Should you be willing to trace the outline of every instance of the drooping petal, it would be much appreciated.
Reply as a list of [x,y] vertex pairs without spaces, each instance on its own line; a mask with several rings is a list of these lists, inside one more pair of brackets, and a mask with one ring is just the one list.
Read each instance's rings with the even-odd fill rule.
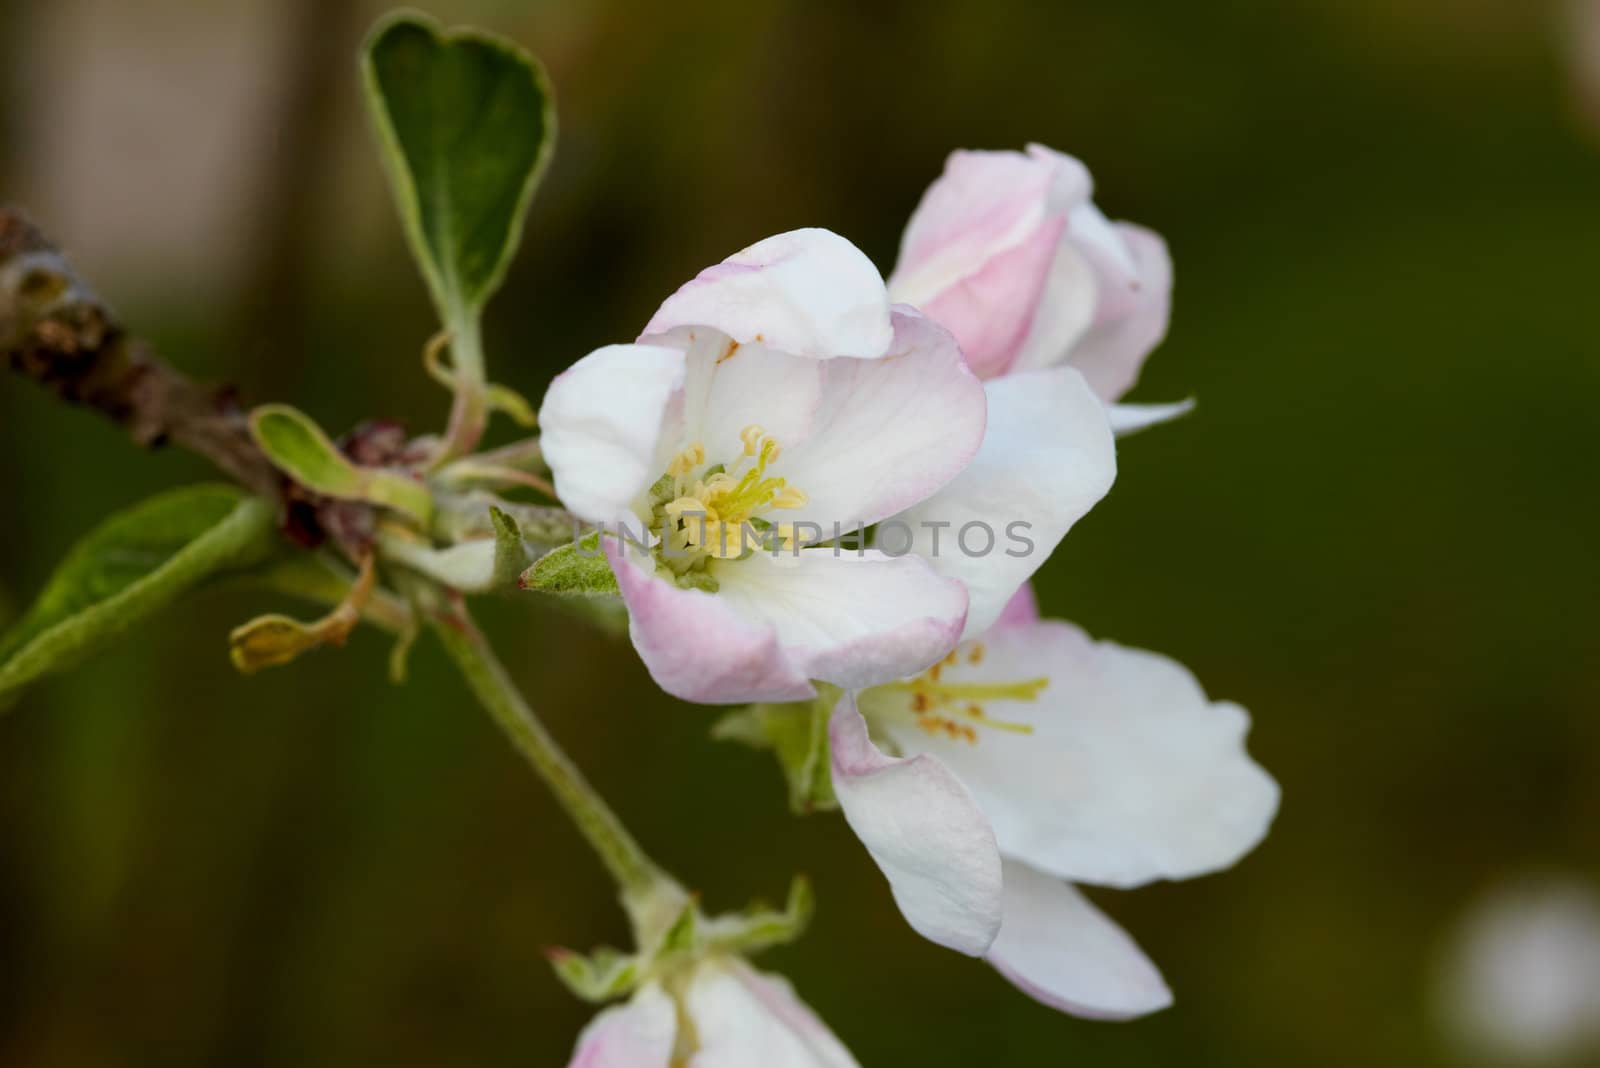
[[887,351],[892,337],[887,290],[873,263],[848,240],[827,230],[813,228],[788,232],[760,241],[699,274],[666,300],[643,331],[643,341],[683,326],[710,326],[743,343],[761,343],[794,355],[826,359],[840,355],[872,359]]
[[[937,571],[966,583],[970,598],[965,636],[977,635],[992,625],[1017,589],[1041,566],[1071,527],[1108,491],[1115,477],[1114,445],[1104,407],[1077,372],[1068,367],[1011,375],[985,383],[989,404],[988,430],[973,462],[939,492],[895,518],[909,527],[914,551],[929,558]],[[880,544],[886,536],[887,522],[879,530]]]
[[1108,406],[1109,420],[1115,435],[1120,438],[1137,433],[1145,429],[1181,418],[1194,410],[1196,402],[1189,400],[1165,404],[1138,405],[1117,403]]
[[718,595],[747,621],[768,620],[787,659],[803,677],[827,681],[846,688],[859,688],[917,673],[946,655],[957,642],[965,620],[967,594],[960,583],[940,576],[918,557],[891,558],[879,552],[814,548],[792,553],[758,551],[742,560],[713,563],[711,572],[721,584]]
[[[1188,878],[1230,866],[1260,843],[1276,813],[1278,785],[1245,751],[1248,714],[1235,704],[1210,701],[1190,672],[1164,656],[1091,639],[1079,628],[1057,620],[998,628],[962,646],[941,671],[940,683],[1010,684],[1043,678],[1048,682],[1032,701],[1005,697],[978,702],[988,719],[1024,727],[1029,733],[978,728],[975,742],[952,741],[885,718],[885,732],[905,753],[935,756],[961,778],[989,818],[1003,853],[1064,880],[1125,887],[1160,879]],[[886,688],[871,691],[871,708],[888,699],[910,699]]]
[[574,1055],[567,1068],[669,1068],[674,1049],[677,1028],[676,1009],[672,999],[653,981],[640,989],[628,1003],[606,1009],[596,1016],[580,1035]]
[[975,957],[987,952],[1000,929],[1002,913],[1002,863],[991,827],[967,788],[940,761],[924,755],[901,759],[888,757],[874,745],[852,697],[847,693],[839,702],[830,721],[831,765],[834,789],[847,820],[887,878],[897,904],[911,926],[929,940]]
[[683,1002],[698,1039],[698,1049],[688,1063],[692,1068],[857,1068],[857,1062],[827,1027],[796,995],[791,985],[779,976],[759,973],[739,959],[713,957],[700,964],[689,981]]
[[1155,965],[1119,926],[1107,917],[1072,885],[1009,859],[1004,864],[1004,923],[986,958],[1013,985],[1042,1003],[1076,1016],[1116,1020],[1129,1019],[1164,1009],[1172,1003],[1172,996]]
[[615,345],[601,348],[584,357],[552,382],[539,413],[543,454],[550,466],[559,497],[571,513],[591,522],[611,522],[630,514],[641,493],[662,473],[658,468],[658,444],[672,395],[683,385],[685,355],[675,348],[647,345]]
[[890,355],[880,360],[835,360],[826,365],[822,395],[810,436],[784,453],[772,469],[810,497],[806,506],[773,518],[818,524],[829,538],[836,522],[847,532],[858,523],[871,524],[929,496],[956,476],[974,456],[984,435],[986,403],[983,386],[966,367],[952,336],[937,324],[909,308],[895,308],[895,336]]
[[1114,229],[1132,259],[1135,271],[1131,276],[1106,283],[1106,292],[1121,294],[1122,303],[1109,303],[1103,296],[1095,325],[1072,347],[1069,362],[1083,373],[1099,396],[1108,402],[1117,400],[1136,384],[1145,359],[1164,337],[1169,321],[1172,283],[1172,265],[1165,241],[1151,230],[1129,223],[1116,223]]
[[773,625],[739,613],[721,595],[680,587],[652,573],[653,564],[641,553],[612,537],[602,541],[629,612],[629,629],[632,642],[658,686],[681,699],[707,704],[801,700],[815,695],[814,687],[784,652]]

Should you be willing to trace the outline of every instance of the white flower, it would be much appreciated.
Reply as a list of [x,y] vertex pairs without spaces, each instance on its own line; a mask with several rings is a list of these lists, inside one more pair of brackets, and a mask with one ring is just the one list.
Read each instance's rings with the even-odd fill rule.
[[[1148,228],[1108,220],[1093,202],[1093,184],[1087,169],[1075,158],[1032,144],[1026,152],[954,151],[942,176],[930,186],[908,224],[889,285],[892,298],[915,306],[953,332],[976,373],[987,378],[1063,364],[1079,369],[1102,400],[1111,405],[1134,386],[1146,355],[1164,338],[1169,318],[1172,269],[1165,242]],[[1111,420],[1121,433],[1181,415],[1190,405],[1114,405]]]
[[690,971],[666,981],[650,981],[627,1004],[603,1010],[582,1033],[569,1068],[784,1068],[856,1068],[857,1062],[781,977],[757,972],[738,957],[716,956],[699,961]]
[[1162,656],[1091,639],[1063,621],[1040,621],[1025,591],[992,630],[917,677],[841,698],[830,725],[834,790],[847,819],[886,875],[900,909],[919,934],[987,961],[1031,997],[1075,1015],[1128,1018],[1166,1007],[1171,997],[1159,973],[1131,939],[1070,884],[1085,883],[1124,888],[1159,880],[1187,878],[1229,866],[1260,842],[1277,808],[1278,786],[1244,751],[1248,715],[1235,704],[1210,702],[1190,673]]
[[1592,886],[1572,879],[1530,880],[1499,888],[1471,909],[1453,938],[1437,992],[1443,1023],[1462,1047],[1480,1061],[1522,1064],[1593,1063],[1584,1057],[1600,1055],[1600,895]]
[[[662,305],[638,344],[605,347],[585,357],[552,384],[540,413],[544,449],[563,503],[584,521],[627,526],[648,549],[611,537],[604,544],[629,610],[632,641],[659,685],[677,696],[706,703],[799,699],[813,695],[812,679],[856,688],[915,673],[942,657],[971,626],[985,625],[1110,484],[1115,465],[1108,423],[1081,378],[1069,370],[1041,375],[1038,398],[1019,390],[989,391],[973,376],[948,332],[910,308],[891,307],[882,279],[859,249],[827,230],[801,230],[768,239],[701,273]],[[984,523],[997,535],[995,548],[974,561],[946,540],[938,553],[911,529],[906,544],[886,545],[891,523],[928,519]],[[999,538],[1018,520],[1035,527],[1031,551],[1009,557]],[[857,527],[882,523],[877,549],[838,548]],[[767,537],[777,551],[750,550]]]

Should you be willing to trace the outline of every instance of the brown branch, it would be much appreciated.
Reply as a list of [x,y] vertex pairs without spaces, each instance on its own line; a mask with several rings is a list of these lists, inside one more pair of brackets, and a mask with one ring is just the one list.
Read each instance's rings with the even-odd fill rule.
[[50,389],[63,400],[96,410],[125,428],[138,445],[155,448],[170,440],[204,457],[248,489],[271,500],[282,502],[285,483],[251,439],[245,414],[229,388],[196,384],[160,359],[148,345],[131,336],[28,219],[15,208],[0,206],[0,354],[10,368]]

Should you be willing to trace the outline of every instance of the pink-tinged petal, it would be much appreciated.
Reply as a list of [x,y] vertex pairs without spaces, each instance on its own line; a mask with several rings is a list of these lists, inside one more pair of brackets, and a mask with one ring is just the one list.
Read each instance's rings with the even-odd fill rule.
[[1000,931],[1002,900],[1002,861],[987,819],[963,784],[939,761],[922,755],[905,759],[889,758],[874,745],[852,697],[847,693],[839,702],[830,721],[831,765],[834,789],[848,822],[888,879],[897,904],[912,927],[928,939],[971,956],[982,956]]
[[693,589],[683,589],[651,572],[652,565],[642,554],[613,538],[604,538],[603,544],[629,611],[630,638],[654,680],[670,694],[689,701],[706,704],[802,700],[815,695],[814,687],[784,652],[772,625],[742,616],[719,595]]
[[613,522],[631,513],[640,496],[659,475],[658,448],[670,403],[684,379],[684,353],[674,348],[646,345],[613,345],[591,352],[551,382],[539,414],[543,454],[551,469],[558,495],[571,513],[591,522]]
[[[1046,684],[1033,700],[995,699],[980,702],[986,717],[1029,728],[1028,734],[979,728],[973,744],[936,737],[885,715],[885,731],[904,753],[935,756],[961,778],[987,815],[1003,853],[1064,880],[1127,887],[1159,879],[1187,878],[1229,867],[1262,841],[1278,809],[1278,785],[1245,751],[1249,716],[1235,704],[1210,701],[1191,673],[1167,657],[1091,639],[1079,628],[1057,620],[998,628],[961,647],[941,671],[940,682],[998,684],[1045,678]],[[878,688],[870,697],[874,711],[886,700],[909,701],[909,696]]]
[[1155,965],[1120,927],[1107,917],[1071,885],[1009,859],[1004,864],[1004,923],[986,958],[1008,980],[1037,1001],[1075,1016],[1124,1021],[1169,1007],[1173,998]]
[[1029,624],[1038,622],[1040,618],[1036,595],[1031,583],[1024,583],[1007,604],[995,622],[995,627]]
[[[970,598],[965,636],[980,634],[994,623],[1018,588],[1040,567],[1070,529],[1109,489],[1116,475],[1114,443],[1104,407],[1077,372],[1068,367],[1005,376],[985,384],[989,405],[988,431],[976,456],[961,474],[933,496],[895,518],[911,527],[914,551],[929,558],[936,570],[967,585]],[[878,530],[881,542],[889,522]]]
[[1067,220],[1059,216],[1045,220],[1021,243],[997,253],[919,307],[923,312],[951,331],[974,373],[985,379],[1006,373],[1031,330]]
[[796,995],[790,983],[778,976],[760,973],[734,958],[710,958],[699,966],[690,979],[684,997],[685,1009],[698,1037],[698,1048],[689,1061],[690,1068],[855,1068],[858,1063],[819,1018]]
[[721,584],[717,596],[753,626],[765,620],[775,631],[783,655],[800,676],[851,688],[869,686],[917,673],[945,656],[958,640],[965,620],[967,596],[962,584],[940,576],[917,557],[891,558],[880,552],[812,548],[797,553],[756,551],[745,559],[713,562],[711,573]]
[[1108,410],[1110,424],[1115,435],[1120,438],[1137,433],[1145,429],[1181,418],[1194,410],[1195,402],[1191,399],[1167,404],[1136,405],[1119,403],[1109,405]]
[[809,502],[799,509],[771,516],[774,520],[817,523],[830,539],[835,522],[848,532],[857,524],[872,524],[929,496],[956,476],[975,455],[984,436],[987,404],[983,386],[966,366],[952,336],[935,322],[908,308],[894,309],[895,340],[888,356],[878,360],[833,360],[826,365],[823,390],[810,436],[787,449],[771,470],[808,494]]
[[1072,240],[1062,240],[1057,245],[1027,334],[1010,361],[1008,372],[1023,372],[1055,366],[1067,360],[1073,348],[1094,326],[1101,289],[1094,262]]
[[701,272],[665,301],[644,330],[642,341],[680,327],[705,326],[717,329],[742,343],[761,343],[795,355],[826,359],[841,355],[872,359],[885,353],[892,339],[888,295],[881,277],[869,258],[846,239],[825,229],[802,229],[770,237]]
[[957,282],[981,269],[993,256],[1023,243],[1048,219],[1062,214],[1075,202],[1088,197],[1091,187],[1087,172],[1074,159],[1040,160],[1016,152],[958,151],[949,156],[943,175],[930,186],[910,219],[903,238],[899,258],[889,283],[892,299],[922,307]]
[[653,982],[639,990],[627,1004],[608,1008],[596,1016],[579,1036],[576,1051],[567,1068],[669,1068],[673,1055],[677,1029],[676,1008],[671,998]]
[[[1145,358],[1165,338],[1170,312],[1173,267],[1164,239],[1148,229],[1122,222],[1114,226],[1136,269],[1134,274],[1104,288],[1095,325],[1073,346],[1068,361],[1082,372],[1100,397],[1108,402],[1118,399],[1136,384]],[[1108,295],[1117,295],[1120,300],[1110,300]]]

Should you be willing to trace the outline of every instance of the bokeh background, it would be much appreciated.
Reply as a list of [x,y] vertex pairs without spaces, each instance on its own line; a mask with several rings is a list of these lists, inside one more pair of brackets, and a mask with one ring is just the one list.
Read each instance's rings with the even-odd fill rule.
[[[877,871],[838,817],[791,818],[768,757],[706,739],[714,715],[656,692],[630,649],[527,598],[486,607],[487,624],[537,706],[646,843],[716,908],[781,895],[793,871],[810,873],[821,902],[811,934],[762,961],[788,974],[866,1065],[1457,1065],[1429,995],[1441,948],[1458,913],[1496,881],[1546,869],[1600,877],[1600,510],[1595,415],[1600,386],[1600,12],[1527,0],[1253,0],[1246,2],[713,2],[429,0],[434,15],[511,35],[543,56],[558,87],[562,140],[487,332],[494,376],[537,398],[555,371],[597,345],[631,338],[661,298],[698,269],[769,233],[814,224],[844,232],[888,270],[904,220],[950,148],[1050,143],[1089,162],[1105,209],[1165,233],[1178,268],[1173,327],[1133,400],[1200,399],[1192,419],[1123,442],[1119,483],[1041,574],[1044,607],[1103,636],[1168,652],[1255,715],[1251,749],[1284,785],[1284,808],[1267,843],[1230,873],[1098,898],[1165,968],[1177,1007],[1134,1025],[1077,1022],[1029,1002],[986,968],[921,941],[900,921]],[[262,602],[218,594],[172,612],[80,670],[37,686],[0,725],[0,1065],[561,1065],[588,1014],[549,974],[543,949],[624,940],[609,885],[547,795],[426,644],[405,688],[388,685],[379,634],[245,681],[228,666],[224,635]],[[433,323],[390,207],[360,107],[354,55],[380,5],[359,0],[0,0],[0,197],[26,205],[123,315],[186,371],[237,383],[250,400],[290,400],[336,429],[373,413],[436,427],[447,403],[417,362]],[[157,489],[211,476],[191,457],[141,454],[91,415],[59,408],[31,384],[0,378],[0,622],[17,614],[79,531]]]

